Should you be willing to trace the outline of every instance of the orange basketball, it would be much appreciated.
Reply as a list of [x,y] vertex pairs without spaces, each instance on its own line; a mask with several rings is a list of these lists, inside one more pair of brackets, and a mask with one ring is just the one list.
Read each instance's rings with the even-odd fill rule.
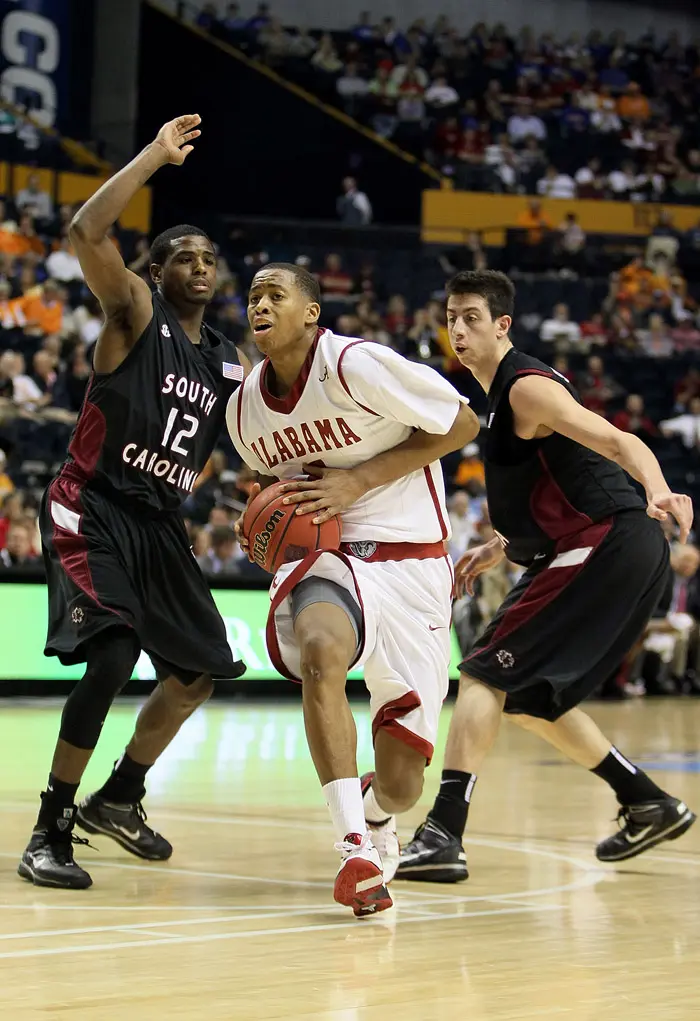
[[256,563],[267,572],[273,574],[285,563],[302,559],[316,549],[339,549],[341,534],[340,519],[336,516],[320,525],[313,524],[313,514],[300,516],[295,513],[297,505],[283,505],[285,494],[279,492],[283,482],[278,482],[261,491],[246,510],[242,525],[242,530],[250,545],[250,551]]

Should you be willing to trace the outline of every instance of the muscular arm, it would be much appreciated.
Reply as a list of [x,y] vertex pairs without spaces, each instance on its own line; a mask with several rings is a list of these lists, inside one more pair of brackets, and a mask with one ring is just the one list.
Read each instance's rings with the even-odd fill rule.
[[610,422],[579,405],[565,388],[550,378],[532,375],[518,379],[510,389],[510,398],[516,434],[524,439],[541,438],[557,432],[615,462],[644,487],[648,503],[648,514],[660,520],[665,519],[668,511],[677,519],[681,528],[681,542],[686,540],[692,521],[692,505],[687,497],[672,494],[654,454],[640,439],[613,426]]
[[321,523],[350,506],[370,491],[398,480],[426,466],[475,439],[481,429],[478,418],[466,404],[459,404],[457,413],[451,428],[445,433],[429,433],[419,429],[396,447],[381,453],[352,469],[330,469],[305,466],[306,472],[317,477],[315,482],[292,482],[285,484],[283,491],[289,494],[287,502],[301,504],[297,512],[303,514],[317,512],[314,522]]
[[127,269],[121,256],[107,234],[133,197],[157,169],[169,162],[181,163],[193,146],[183,144],[200,133],[192,130],[199,121],[199,117],[187,116],[168,123],[160,131],[157,138],[123,169],[107,181],[81,208],[71,223],[70,237],[88,285],[99,301],[105,314],[105,325],[95,348],[95,367],[98,372],[112,372],[121,363],[152,317],[152,294],[145,281]]

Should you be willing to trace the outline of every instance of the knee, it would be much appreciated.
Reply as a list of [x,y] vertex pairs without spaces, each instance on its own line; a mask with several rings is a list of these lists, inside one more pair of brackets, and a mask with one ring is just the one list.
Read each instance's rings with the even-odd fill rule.
[[303,683],[317,684],[340,675],[344,680],[351,657],[343,642],[331,633],[314,630],[304,635],[301,642],[301,671]]
[[162,682],[163,693],[171,709],[179,715],[188,716],[209,699],[214,689],[213,681],[207,673],[199,676],[193,683],[186,685],[171,676]]
[[378,784],[375,779],[375,784],[378,788],[377,795],[381,805],[387,805],[391,810],[392,814],[400,814],[409,810],[419,801],[422,794],[424,782],[422,773],[415,773],[394,774],[388,777],[382,777]]
[[83,682],[90,686],[97,686],[103,695],[113,699],[124,687],[130,679],[140,654],[140,649],[135,634],[130,631],[118,631],[113,634],[109,630],[103,635],[98,635],[91,642],[87,652],[86,670]]

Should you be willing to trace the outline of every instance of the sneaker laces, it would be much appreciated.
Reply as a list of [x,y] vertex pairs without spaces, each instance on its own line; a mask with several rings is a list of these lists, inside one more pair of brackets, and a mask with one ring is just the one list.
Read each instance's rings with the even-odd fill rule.
[[60,865],[74,864],[73,851],[73,846],[84,846],[96,851],[100,850],[90,843],[88,838],[78,836],[75,832],[71,832],[69,838],[51,841],[51,846],[54,858]]
[[362,837],[360,844],[345,840],[337,842],[333,845],[335,850],[347,856],[348,855],[365,850],[371,842],[371,836],[369,832],[366,832]]

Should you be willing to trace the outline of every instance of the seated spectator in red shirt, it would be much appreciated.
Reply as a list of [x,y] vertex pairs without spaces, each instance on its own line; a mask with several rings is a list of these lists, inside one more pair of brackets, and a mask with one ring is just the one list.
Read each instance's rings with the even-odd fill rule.
[[650,438],[658,435],[658,429],[649,417],[645,413],[644,400],[642,396],[637,394],[629,394],[626,400],[625,409],[618,412],[612,417],[612,424],[620,430],[634,434],[647,443]]
[[434,145],[437,152],[441,155],[450,150],[456,152],[460,146],[462,138],[462,132],[460,128],[458,119],[455,115],[441,122],[437,127],[435,133]]
[[700,369],[696,368],[689,368],[685,375],[676,382],[674,389],[675,409],[679,411],[686,410],[689,403],[692,398],[700,395]]
[[390,334],[396,336],[405,334],[410,325],[410,314],[409,316],[406,300],[402,295],[393,295],[388,300],[385,318],[385,325]]
[[484,160],[485,146],[483,140],[478,131],[472,129],[468,129],[464,131],[461,143],[457,154],[459,159],[465,162],[475,165],[483,164]]
[[589,409],[605,416],[609,402],[623,392],[622,388],[618,385],[612,377],[605,372],[603,360],[599,356],[595,355],[588,358],[587,371],[583,376],[580,383],[579,390],[584,406]]
[[324,300],[331,301],[344,301],[350,298],[353,288],[353,281],[351,275],[343,269],[341,256],[332,252],[326,256],[324,268],[318,275],[319,283]]
[[580,324],[581,338],[591,346],[604,347],[608,342],[608,332],[603,321],[603,317],[601,313],[595,313],[590,319]]

